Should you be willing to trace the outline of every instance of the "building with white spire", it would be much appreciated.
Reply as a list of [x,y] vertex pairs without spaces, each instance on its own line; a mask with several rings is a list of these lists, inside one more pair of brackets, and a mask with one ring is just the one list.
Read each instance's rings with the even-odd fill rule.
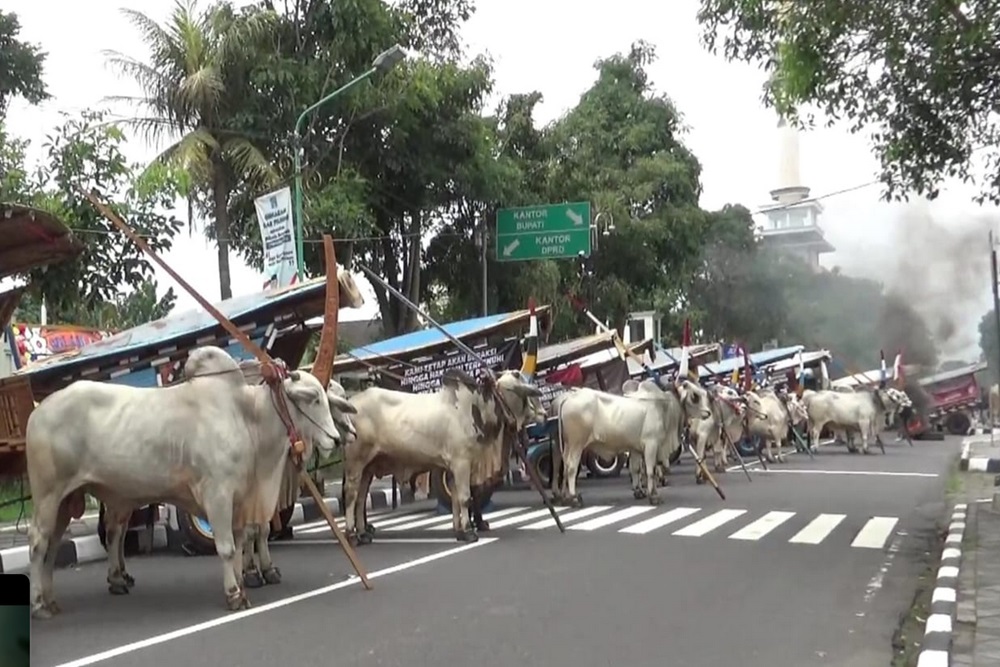
[[763,244],[799,257],[817,271],[821,269],[819,262],[819,255],[835,251],[835,247],[826,240],[818,221],[824,209],[819,202],[809,198],[810,188],[802,184],[800,173],[799,152],[799,134],[797,129],[780,119],[778,125],[778,136],[780,141],[778,171],[778,187],[770,191],[772,202],[762,207],[761,213],[765,219],[760,229]]

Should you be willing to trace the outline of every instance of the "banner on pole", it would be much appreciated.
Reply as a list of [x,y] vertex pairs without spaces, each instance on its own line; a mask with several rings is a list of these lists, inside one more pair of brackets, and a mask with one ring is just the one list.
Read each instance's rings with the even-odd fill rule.
[[259,225],[263,248],[265,282],[264,289],[282,288],[295,283],[297,276],[297,256],[292,215],[292,205],[291,188],[286,187],[255,199],[255,207]]

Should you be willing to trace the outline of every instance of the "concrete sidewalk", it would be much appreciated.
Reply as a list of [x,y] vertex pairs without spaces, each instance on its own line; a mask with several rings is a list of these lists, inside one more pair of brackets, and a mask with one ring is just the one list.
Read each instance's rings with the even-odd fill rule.
[[[966,524],[966,533],[962,548],[962,566],[958,584],[957,608],[950,663],[953,667],[983,667],[1000,665],[1000,512],[994,511],[989,501],[969,502]],[[928,665],[949,664],[944,662],[928,662]],[[920,666],[926,665],[922,659]]]
[[961,471],[1000,473],[1000,429],[995,429],[993,434],[977,435],[966,438],[963,445],[959,467]]

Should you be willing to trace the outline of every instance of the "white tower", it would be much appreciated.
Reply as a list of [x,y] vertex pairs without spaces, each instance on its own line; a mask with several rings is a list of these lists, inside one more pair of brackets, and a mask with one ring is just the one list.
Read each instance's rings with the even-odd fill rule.
[[810,188],[802,184],[800,172],[799,147],[799,131],[781,118],[778,123],[779,154],[778,169],[778,186],[770,192],[772,202],[764,206],[762,212],[766,219],[761,230],[763,243],[799,257],[816,270],[820,271],[819,254],[832,252],[836,249],[826,240],[818,221],[824,209],[818,201],[809,200]]

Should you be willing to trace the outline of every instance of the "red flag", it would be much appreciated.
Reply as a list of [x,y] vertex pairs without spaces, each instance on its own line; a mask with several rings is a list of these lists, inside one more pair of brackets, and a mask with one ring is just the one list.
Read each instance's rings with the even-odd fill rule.
[[582,386],[584,379],[583,373],[579,364],[573,364],[563,369],[550,372],[545,376],[545,382],[549,384],[561,384],[567,386]]
[[751,365],[746,347],[742,345],[742,349],[744,360],[744,370],[743,387],[744,391],[750,391],[752,387],[752,382],[753,382]]

